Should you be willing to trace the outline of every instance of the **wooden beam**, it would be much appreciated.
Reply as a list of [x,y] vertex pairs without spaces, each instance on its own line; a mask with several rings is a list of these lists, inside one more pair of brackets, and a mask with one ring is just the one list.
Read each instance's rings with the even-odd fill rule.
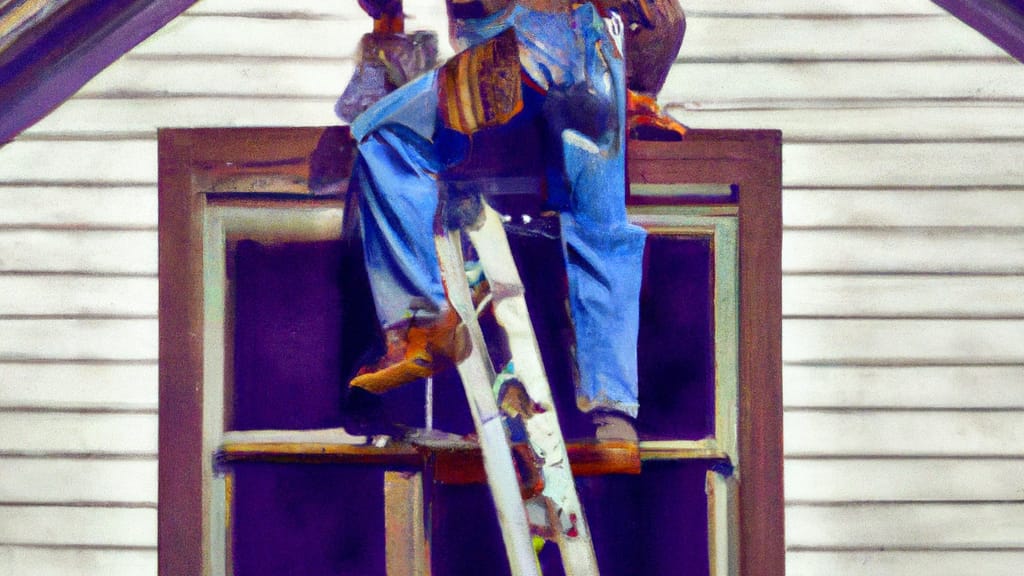
[[1024,62],[1024,1],[1020,0],[932,0],[937,4],[985,36],[1019,61]]
[[62,103],[98,73],[126,52],[158,30],[196,1],[190,0],[68,0],[60,8],[21,31],[0,54],[0,111],[0,145],[7,143]]

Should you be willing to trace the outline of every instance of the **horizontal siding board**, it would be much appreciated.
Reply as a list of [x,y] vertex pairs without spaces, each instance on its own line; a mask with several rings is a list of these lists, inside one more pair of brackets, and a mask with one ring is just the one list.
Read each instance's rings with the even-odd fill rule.
[[0,272],[16,271],[21,272],[60,272],[116,274],[157,274],[157,231],[66,231],[44,230],[0,230]]
[[776,99],[812,101],[835,99],[918,99],[929,98],[981,100],[998,98],[1020,100],[1024,95],[1024,67],[1011,58],[996,62],[966,62],[940,61],[908,62],[823,62],[807,61],[762,63],[726,62],[687,62],[684,55],[674,66],[660,99],[667,104],[718,102],[762,102]]
[[157,312],[158,282],[156,278],[133,277],[97,277],[43,274],[39,275],[0,276],[0,294],[5,295],[0,300],[0,315],[33,315],[110,316],[120,315],[139,316],[155,316]]
[[89,454],[114,455],[126,453],[156,455],[157,449],[157,416],[153,414],[88,414],[9,412],[0,417],[0,452],[30,455],[57,454]]
[[969,457],[977,455],[1017,457],[1024,452],[1024,411],[1011,412],[965,411],[864,411],[823,412],[801,411],[787,411],[784,418],[785,433],[785,450],[787,457],[850,456],[888,456],[895,457],[956,456]]
[[0,184],[0,204],[5,208],[0,214],[0,226],[101,227],[147,227],[155,229],[157,220],[157,192],[155,187],[124,187],[80,188],[60,186],[38,187],[5,187]]
[[0,485],[0,502],[9,504],[26,503],[50,504],[115,503],[155,506],[157,499],[157,462],[155,458],[151,460],[93,460],[26,458],[0,458],[0,475],[4,480]]
[[337,95],[310,101],[286,98],[276,99],[247,98],[243,96],[163,99],[159,97],[141,98],[71,99],[24,134],[29,138],[41,134],[126,133],[149,132],[161,127],[187,127],[210,126],[236,127],[243,126],[312,126],[337,124],[339,120],[333,112]]
[[789,503],[824,502],[917,501],[1011,501],[1024,499],[1024,460],[975,460],[962,459],[869,460],[861,459],[837,460],[789,460],[785,465],[785,496]]
[[939,187],[958,186],[1020,186],[1024,179],[1024,164],[1019,159],[1024,156],[1024,141],[994,143],[791,143],[783,146],[783,184],[787,187],[868,187],[933,186]]
[[786,561],[786,575],[792,576],[854,575],[859,576],[955,576],[974,575],[997,576],[1019,576],[1021,567],[1024,563],[1024,551],[959,551],[942,550],[930,551],[801,551],[788,551]]
[[790,363],[830,364],[835,363],[903,363],[984,364],[1001,363],[1024,364],[1024,320],[983,320],[795,319],[785,319],[783,323],[783,361]]
[[153,139],[116,141],[65,141],[59,142],[24,140],[17,140],[0,148],[0,185],[9,182],[45,183],[88,182],[96,184],[123,185],[157,184],[157,144],[154,133]]
[[156,545],[156,510],[149,509],[57,507],[7,506],[0,505],[0,518],[4,518],[4,522],[0,522],[0,544],[29,544],[150,547]]
[[835,229],[813,230],[790,229],[784,234],[782,264],[785,273],[902,273],[1024,274],[1024,232],[1019,230],[918,228],[914,229]]
[[143,95],[234,95],[339,97],[351,78],[354,66],[351,59],[324,60],[318,61],[298,58],[293,60],[225,59],[196,59],[174,58],[159,61],[137,58],[126,58],[97,76],[82,88],[78,95],[85,97],[115,97],[126,94]]
[[[988,138],[1020,138],[1024,130],[1024,106],[1003,104],[983,106],[910,103],[904,106],[882,103],[870,107],[862,102],[836,102],[821,104],[814,108],[712,109],[706,104],[698,108],[669,107],[669,111],[682,122],[697,128],[743,129],[761,128],[782,130],[787,141],[826,140],[900,140],[913,141],[941,139]],[[284,97],[277,99],[239,96],[164,99],[157,96],[136,98],[72,99],[27,131],[25,137],[54,134],[123,133],[147,132],[157,127],[220,126],[309,126],[334,124],[338,122],[333,110],[337,95],[328,95],[310,100]]]
[[944,11],[929,2],[909,2],[902,0],[775,0],[768,2],[762,0],[732,0],[725,2],[718,0],[686,0],[684,8],[689,12],[719,12],[739,15],[754,14],[776,14],[780,15],[797,14],[813,14],[833,16],[844,15],[859,15],[928,14],[944,15]]
[[972,276],[910,275],[894,276],[824,275],[785,276],[782,285],[784,316],[861,317],[934,317],[943,318],[1024,317],[1024,276]]
[[157,358],[158,331],[156,319],[19,319],[0,319],[0,359],[115,360],[151,361]]
[[[689,12],[717,12],[741,15],[756,14],[886,15],[897,14],[928,14],[945,15],[946,13],[930,2],[908,2],[904,0],[773,0],[769,3],[762,0],[732,0],[726,3],[719,0],[686,0],[684,8]],[[191,15],[228,13],[235,14],[254,14],[277,13],[282,10],[282,3],[276,0],[248,0],[241,2],[234,0],[203,0],[187,11]],[[289,0],[286,10],[291,13],[300,14],[364,17],[356,4],[344,2],[325,2],[321,0]],[[437,9],[437,4],[424,0],[408,0],[403,3],[406,11],[413,14],[426,9]]]
[[786,189],[783,199],[783,222],[786,227],[907,227],[932,226],[959,227],[1021,227],[1024,223],[1024,188],[1014,190],[851,190],[847,189],[827,190]]
[[[179,18],[133,50],[130,57],[157,55],[243,55],[247,57],[259,57],[346,58],[355,56],[360,38],[372,29],[372,22],[368,15],[356,20],[316,19],[301,20],[291,19],[257,19],[228,15],[200,17],[188,16]],[[434,10],[420,13],[408,23],[408,30],[431,30],[437,33],[440,52],[448,56],[454,51],[448,46],[446,10]]]
[[787,545],[791,547],[878,547],[889,548],[912,547],[934,547],[939,555],[943,547],[990,549],[1007,548],[1019,549],[1024,538],[1024,503],[1002,504],[877,504],[846,506],[814,506],[792,505],[786,508]]
[[897,366],[875,367],[825,366],[799,366],[789,365],[784,367],[783,401],[786,408],[871,408],[1024,409],[1024,366]]
[[755,108],[714,108],[714,103],[700,103],[694,106],[668,106],[668,112],[685,124],[701,128],[734,129],[780,129],[787,142],[802,141],[880,141],[916,141],[941,139],[1020,138],[1024,130],[1024,106],[1012,104],[984,103],[939,104],[919,101],[894,102],[884,100],[874,103],[861,101],[797,102],[792,108],[749,105]]
[[685,39],[678,57],[683,60],[716,59],[750,60],[767,59],[912,59],[961,57],[988,57],[1007,58],[1005,53],[982,36],[969,29],[956,19],[927,17],[890,19],[873,18],[845,19],[754,17],[702,17],[688,19]]
[[[683,61],[676,63],[660,98],[665,103],[770,101],[774,99],[803,100],[865,98],[915,98],[1024,99],[1024,69],[1014,61],[973,63],[939,62],[802,62],[780,64],[756,63],[695,63]],[[351,59],[310,60],[301,58],[278,60],[173,57],[158,60],[136,57],[122,60],[93,79],[78,93],[84,97],[114,97],[125,94],[146,95],[186,95],[190,94],[328,97],[340,95],[350,79],[353,68]]]
[[0,545],[0,573],[14,575],[57,576],[154,576],[157,572],[157,553],[156,549],[148,550],[74,549],[37,548]]
[[[935,18],[925,16],[917,18],[885,19],[847,19],[825,20],[818,18],[780,19],[773,17],[702,17],[689,20],[680,59],[763,59],[767,58],[804,59],[859,59],[965,57],[1007,57],[1000,49],[953,18]],[[131,55],[239,55],[269,57],[343,58],[353,56],[362,33],[370,31],[370,18],[348,21],[329,19],[298,20],[290,19],[256,19],[237,16],[187,16],[178,19],[132,51]],[[446,10],[419,11],[408,25],[408,30],[431,30],[437,34],[442,58],[451,55],[452,49],[448,46]],[[288,39],[274,42],[267,39]]]
[[114,364],[28,363],[0,363],[0,408],[23,407],[62,410],[156,410],[158,403],[158,368],[155,362],[149,365]]

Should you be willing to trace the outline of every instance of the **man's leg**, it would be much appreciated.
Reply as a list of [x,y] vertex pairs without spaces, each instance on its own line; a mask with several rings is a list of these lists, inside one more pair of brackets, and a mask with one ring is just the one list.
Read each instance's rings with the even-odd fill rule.
[[602,25],[583,26],[586,50],[582,55],[587,76],[576,80],[588,82],[606,104],[605,113],[610,120],[606,133],[585,135],[576,129],[562,131],[564,169],[569,191],[569,209],[562,212],[561,220],[570,292],[570,302],[577,342],[576,356],[580,379],[577,395],[577,403],[583,411],[616,411],[635,417],[638,411],[637,361],[636,348],[639,319],[639,299],[645,231],[628,223],[625,207],[625,84],[622,57],[613,39]]

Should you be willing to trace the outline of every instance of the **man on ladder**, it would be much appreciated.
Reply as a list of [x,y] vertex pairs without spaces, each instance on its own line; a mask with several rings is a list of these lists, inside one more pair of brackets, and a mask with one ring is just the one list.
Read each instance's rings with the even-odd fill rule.
[[[445,207],[456,200],[450,176],[474,154],[473,142],[481,133],[519,123],[542,126],[540,147],[548,151],[544,168],[547,206],[559,212],[564,257],[569,285],[569,302],[576,339],[577,405],[592,416],[598,439],[637,440],[633,422],[638,412],[636,346],[644,230],[627,222],[625,207],[625,171],[626,85],[623,60],[623,23],[616,13],[603,14],[591,3],[571,5],[560,0],[473,1],[449,3],[456,41],[463,50],[444,66],[424,75],[386,97],[353,121],[351,129],[360,150],[350,181],[359,203],[364,252],[373,294],[387,349],[379,361],[363,367],[350,384],[353,403],[429,375],[447,360],[457,364],[467,388],[513,571],[515,575],[536,573],[532,562],[523,558],[526,515],[520,502],[503,508],[502,476],[516,476],[510,458],[489,456],[488,426],[496,414],[493,401],[474,397],[467,379],[484,379],[489,393],[494,375],[471,310],[469,294],[453,276],[452,265],[461,262],[456,229],[467,224],[500,309],[502,298],[510,304],[497,318],[509,334],[513,363],[529,398],[540,407],[553,406],[522,295],[522,287],[496,215],[485,206],[466,215]],[[526,426],[534,450],[543,455],[548,526],[559,543],[568,575],[597,575],[597,568],[585,521],[572,482],[557,417],[552,409],[546,416],[532,416]]]

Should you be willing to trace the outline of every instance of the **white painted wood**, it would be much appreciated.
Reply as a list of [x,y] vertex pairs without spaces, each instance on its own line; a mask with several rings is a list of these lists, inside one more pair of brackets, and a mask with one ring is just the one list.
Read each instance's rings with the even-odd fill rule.
[[826,320],[788,319],[783,321],[783,360],[790,363],[867,363],[882,362],[909,363],[962,363],[966,364],[989,363],[1024,363],[1024,320],[920,320],[832,319]]
[[783,222],[786,227],[896,227],[919,226],[976,227],[1021,227],[1024,222],[1024,188],[1012,190],[830,190],[786,189],[783,200]]
[[917,143],[877,144],[855,143],[811,144],[794,143],[783,146],[783,182],[785,187],[842,187],[961,186],[1019,186],[1024,180],[1024,164],[1019,159],[1024,156],[1024,140],[1015,142],[950,144],[946,143]]
[[746,60],[789,59],[795,60],[888,59],[910,59],[984,57],[1007,58],[1006,54],[980,34],[962,34],[963,25],[958,20],[926,16],[909,18],[861,18],[823,19],[818,16],[782,19],[775,17],[709,17],[688,19],[684,43],[678,57],[684,61],[711,59]]
[[962,409],[977,408],[988,409],[1024,409],[1024,366],[891,366],[879,367],[809,366],[787,365],[784,369],[784,405],[789,408],[935,408]]
[[94,231],[6,230],[0,229],[0,272],[72,272],[76,273],[154,275],[157,271],[157,231]]
[[0,408],[25,407],[74,410],[105,409],[145,410],[156,411],[158,404],[157,362],[147,365],[120,364],[24,363],[9,363],[0,363]]
[[876,504],[845,506],[814,506],[794,505],[787,508],[787,542],[790,547],[831,546],[852,547],[856,546],[897,548],[926,546],[987,549],[992,548],[1012,548],[1020,550],[1020,536],[1024,531],[1024,503],[982,504],[904,504],[896,505]]
[[34,458],[0,458],[0,476],[5,480],[0,485],[0,502],[9,504],[22,503],[70,504],[91,503],[124,503],[138,506],[142,505],[155,506],[157,501],[157,462],[155,458],[148,460],[89,460]]
[[114,455],[121,453],[155,455],[157,451],[157,416],[153,414],[95,414],[8,412],[0,420],[0,452],[35,455],[56,454],[91,454]]
[[832,16],[863,15],[946,14],[940,8],[926,0],[909,1],[905,0],[817,0],[732,0],[725,2],[718,0],[686,0],[684,8],[688,13],[721,13],[737,15],[759,14],[796,15],[811,14]]
[[947,99],[953,98],[979,100],[1002,98],[1019,100],[1024,94],[1024,68],[1012,59],[996,62],[963,63],[946,61],[926,62],[812,62],[754,63],[735,62],[721,63],[689,63],[684,58],[673,65],[672,74],[661,95],[661,100],[669,104],[707,102],[761,104],[775,100],[800,100],[812,105],[820,100],[841,99],[919,99],[924,98]]
[[776,102],[772,108],[757,102],[745,104],[751,109],[733,108],[713,102],[700,102],[691,106],[667,105],[668,112],[685,124],[698,128],[743,129],[757,128],[782,130],[786,142],[864,140],[913,141],[943,139],[997,138],[1020,138],[1024,130],[1024,108],[1019,105],[973,102],[956,105],[937,105],[932,102],[879,100],[875,102],[863,101]]
[[93,360],[133,360],[156,361],[158,336],[157,321],[153,319],[19,319],[0,319],[0,359],[8,360],[27,359]]
[[88,188],[60,187],[4,187],[0,184],[0,205],[5,208],[0,213],[0,226],[102,227],[121,228],[156,228],[157,214],[157,192],[155,187],[110,187]]
[[0,183],[12,182],[47,183],[85,182],[114,185],[131,184],[156,186],[157,154],[157,145],[154,132],[151,138],[143,140],[107,141],[69,141],[59,142],[37,141],[15,141],[0,148]]
[[[954,19],[922,17],[894,19],[843,19],[755,17],[706,17],[689,20],[680,58],[684,60],[724,59],[906,59],[987,57],[1006,58],[1005,53],[979,34],[962,34],[962,24]],[[177,19],[131,52],[130,58],[157,55],[243,55],[247,57],[270,57],[347,58],[354,56],[360,35],[371,30],[369,17],[350,20],[324,19],[263,19],[240,16],[186,16]],[[446,11],[437,9],[417,12],[407,25],[408,30],[432,30],[438,35],[441,57],[448,57],[454,52],[448,45]]]
[[[777,99],[797,100],[867,98],[1024,98],[1024,71],[1014,60],[965,64],[953,62],[876,62],[712,63],[689,63],[684,60],[673,66],[672,78],[663,91],[660,99],[667,104],[712,101],[721,103],[768,102]],[[341,93],[352,73],[353,63],[347,59],[306,60],[297,58],[284,60],[176,58],[164,60],[125,57],[117,66],[109,68],[83,87],[79,94],[92,98],[126,95],[188,94],[335,97]]]
[[154,576],[157,572],[157,553],[156,549],[146,550],[130,550],[37,548],[0,545],[0,573],[14,575],[51,576]]
[[949,273],[984,274],[1024,274],[1024,231],[1018,228],[1009,230],[989,229],[920,229],[860,229],[790,230],[786,232],[783,244],[783,271],[789,273]]
[[33,544],[152,547],[156,545],[156,509],[66,507],[0,506],[0,517],[4,518],[4,522],[0,522],[0,544]]
[[221,95],[234,95],[339,97],[352,75],[354,64],[350,58],[338,59],[310,60],[298,58],[285,60],[178,58],[156,61],[146,58],[125,57],[118,65],[108,68],[83,87],[78,94],[92,98],[125,95],[194,95],[198,94]]
[[787,316],[940,317],[1024,317],[1024,276],[949,276],[937,275],[870,276],[821,274],[783,277],[783,313]]
[[127,315],[132,316],[157,316],[158,282],[155,277],[99,277],[41,274],[18,276],[0,276],[0,294],[5,295],[0,300],[0,315],[49,315],[100,316]]
[[861,576],[918,576],[925,574],[932,576],[959,576],[978,574],[988,576],[1019,576],[1021,567],[1024,563],[1024,551],[952,551],[948,550],[926,551],[804,551],[788,551],[786,566],[786,576],[856,575]]
[[1024,451],[1024,411],[1003,412],[937,411],[845,411],[821,412],[787,411],[784,418],[785,434],[785,452],[788,457],[837,456],[956,456],[968,458],[979,455],[1017,457]]
[[789,459],[785,465],[785,495],[789,504],[804,503],[895,501],[1005,501],[1020,500],[1024,494],[1024,459],[990,460],[961,459],[880,460],[862,459],[823,460]]
[[305,126],[334,125],[340,123],[333,110],[337,96],[327,96],[317,99],[303,99],[283,97],[279,99],[263,99],[241,96],[163,99],[157,96],[139,99],[133,98],[77,99],[70,100],[25,133],[24,138],[31,138],[41,134],[60,134],[146,132],[161,127],[219,126]]

